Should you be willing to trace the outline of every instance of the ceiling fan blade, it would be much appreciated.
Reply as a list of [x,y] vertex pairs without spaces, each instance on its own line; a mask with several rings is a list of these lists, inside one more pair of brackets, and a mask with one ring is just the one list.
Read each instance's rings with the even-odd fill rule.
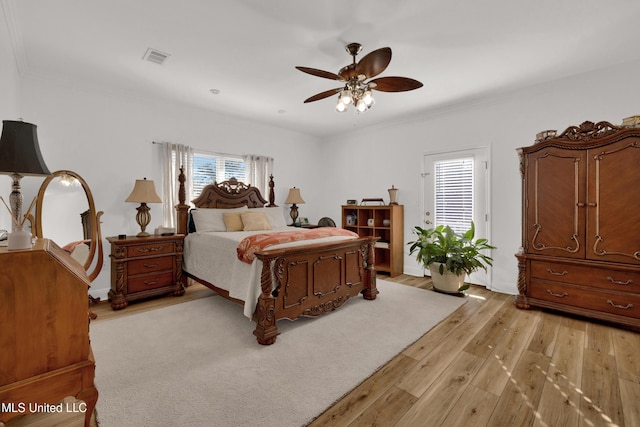
[[420,82],[413,79],[402,77],[384,77],[372,80],[369,82],[371,89],[384,92],[398,92],[409,91],[417,89],[424,85]]
[[315,95],[305,100],[304,103],[307,103],[323,99],[329,97],[338,93],[343,89],[341,86],[340,88],[332,89]]
[[301,71],[315,76],[329,79],[334,80],[343,81],[343,78],[337,74],[326,71],[313,68],[297,66],[295,68]]
[[392,54],[390,47],[384,47],[371,52],[363,57],[356,66],[356,71],[357,75],[362,74],[369,78],[375,77],[384,71],[390,63]]

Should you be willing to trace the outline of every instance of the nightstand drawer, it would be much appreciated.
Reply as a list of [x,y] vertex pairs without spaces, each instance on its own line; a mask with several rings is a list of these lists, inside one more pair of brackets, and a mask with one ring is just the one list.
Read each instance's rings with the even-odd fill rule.
[[130,276],[154,272],[159,272],[168,270],[171,271],[174,265],[174,256],[165,256],[163,257],[150,258],[131,261],[127,264],[128,274]]
[[165,287],[169,287],[173,285],[173,273],[170,271],[160,274],[155,274],[133,277],[129,277],[128,282],[128,292],[131,293],[140,292]]
[[531,261],[531,277],[539,279],[572,284],[587,284],[594,287],[605,289],[636,293],[640,293],[640,271],[622,271],[619,269],[608,269],[604,267],[594,267],[578,265],[540,261]]
[[144,244],[138,245],[131,245],[127,247],[127,257],[137,257],[150,256],[164,254],[169,254],[174,252],[174,242],[157,242],[155,243]]

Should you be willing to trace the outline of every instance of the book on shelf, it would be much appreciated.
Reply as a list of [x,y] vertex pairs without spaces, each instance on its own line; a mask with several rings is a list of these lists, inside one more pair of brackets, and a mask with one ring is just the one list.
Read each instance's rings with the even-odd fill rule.
[[389,242],[383,241],[378,241],[375,243],[375,247],[380,248],[389,248]]

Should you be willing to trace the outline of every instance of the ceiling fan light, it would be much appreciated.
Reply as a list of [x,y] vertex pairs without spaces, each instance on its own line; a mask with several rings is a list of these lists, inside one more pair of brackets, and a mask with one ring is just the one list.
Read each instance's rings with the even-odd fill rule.
[[366,90],[364,93],[363,100],[366,105],[369,106],[373,105],[374,101],[374,99],[371,91],[370,90]]
[[353,101],[352,96],[350,91],[346,89],[344,89],[341,93],[340,98],[340,102],[344,104],[345,106],[350,104]]
[[359,99],[356,105],[356,110],[359,112],[365,112],[368,108],[367,104],[365,103],[363,99]]
[[336,106],[336,111],[339,112],[344,112],[347,110],[347,106],[340,100],[339,100]]

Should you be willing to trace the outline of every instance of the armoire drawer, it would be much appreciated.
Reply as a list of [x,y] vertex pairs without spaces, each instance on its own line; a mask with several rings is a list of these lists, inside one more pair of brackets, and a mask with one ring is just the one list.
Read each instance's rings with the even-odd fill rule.
[[529,289],[529,293],[530,297],[555,303],[569,305],[624,316],[640,318],[640,295],[634,294],[623,294],[603,291],[593,288],[593,289],[561,284],[554,284],[547,282],[543,282],[532,280]]
[[531,260],[531,277],[533,278],[565,283],[572,284],[581,284],[604,289],[635,293],[640,293],[640,271],[636,271],[612,269],[604,267],[587,266]]

